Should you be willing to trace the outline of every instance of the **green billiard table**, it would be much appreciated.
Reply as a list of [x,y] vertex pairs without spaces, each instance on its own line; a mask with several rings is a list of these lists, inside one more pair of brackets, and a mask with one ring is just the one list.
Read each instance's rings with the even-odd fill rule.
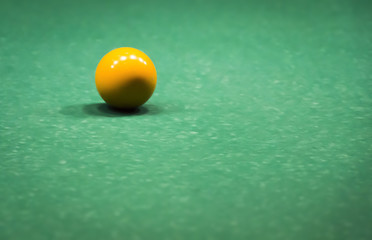
[[[368,240],[372,238],[372,2],[349,0],[255,0],[227,1],[199,0],[119,1],[79,0],[49,1],[3,0],[0,4],[0,104],[0,239],[5,240],[120,240],[334,240]],[[112,49],[125,46],[140,49],[152,59],[156,67],[158,80],[155,92],[147,103],[133,111],[118,111],[107,106],[96,91],[94,78],[96,66],[101,58]]]

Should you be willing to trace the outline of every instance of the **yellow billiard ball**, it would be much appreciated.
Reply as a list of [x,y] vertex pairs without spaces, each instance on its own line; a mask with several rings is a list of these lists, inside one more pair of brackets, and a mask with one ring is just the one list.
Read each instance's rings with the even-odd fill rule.
[[145,103],[152,95],[156,87],[157,77],[155,66],[149,57],[144,53],[138,49],[127,47],[113,49],[103,57],[98,64],[95,75],[95,81],[97,90],[104,101],[108,104],[116,108],[127,109],[135,108]]

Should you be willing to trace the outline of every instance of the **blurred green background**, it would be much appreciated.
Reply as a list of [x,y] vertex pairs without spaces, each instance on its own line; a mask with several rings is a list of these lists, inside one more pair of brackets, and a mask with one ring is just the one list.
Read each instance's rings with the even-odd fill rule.
[[[168,0],[154,1],[5,1],[0,2],[0,105],[0,239],[173,239],[336,239],[372,239],[372,174],[372,13],[371,1],[334,0],[298,1],[172,1]],[[149,55],[157,68],[158,86],[149,102],[132,114],[113,111],[107,108],[97,93],[94,83],[95,68],[102,56],[112,49],[124,46],[136,47]]]

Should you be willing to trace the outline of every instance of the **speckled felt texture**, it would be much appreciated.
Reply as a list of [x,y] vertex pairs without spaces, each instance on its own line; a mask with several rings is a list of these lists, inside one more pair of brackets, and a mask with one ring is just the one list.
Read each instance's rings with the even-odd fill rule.
[[[0,107],[0,240],[94,239],[157,240],[283,239],[292,240],[372,239],[372,27],[371,1],[318,0],[314,1],[108,1],[5,1],[0,2]],[[131,113],[117,112],[107,107],[99,97],[94,84],[95,69],[101,57],[109,51],[122,46],[136,47],[149,55],[158,69],[158,85],[152,98],[142,107]]]

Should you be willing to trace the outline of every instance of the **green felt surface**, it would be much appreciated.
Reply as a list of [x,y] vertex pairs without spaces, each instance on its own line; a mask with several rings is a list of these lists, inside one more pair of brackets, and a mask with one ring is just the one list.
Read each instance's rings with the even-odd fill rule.
[[[134,239],[180,239],[304,239],[372,239],[372,110],[372,5],[367,1],[340,0],[314,1],[168,1],[5,1],[0,2],[0,70],[1,74],[0,103],[0,239],[64,239]],[[94,86],[95,68],[101,57],[110,50],[122,46],[134,47],[142,50],[152,58],[158,73],[158,87],[149,102],[133,113],[122,113],[111,110],[101,100]]]

